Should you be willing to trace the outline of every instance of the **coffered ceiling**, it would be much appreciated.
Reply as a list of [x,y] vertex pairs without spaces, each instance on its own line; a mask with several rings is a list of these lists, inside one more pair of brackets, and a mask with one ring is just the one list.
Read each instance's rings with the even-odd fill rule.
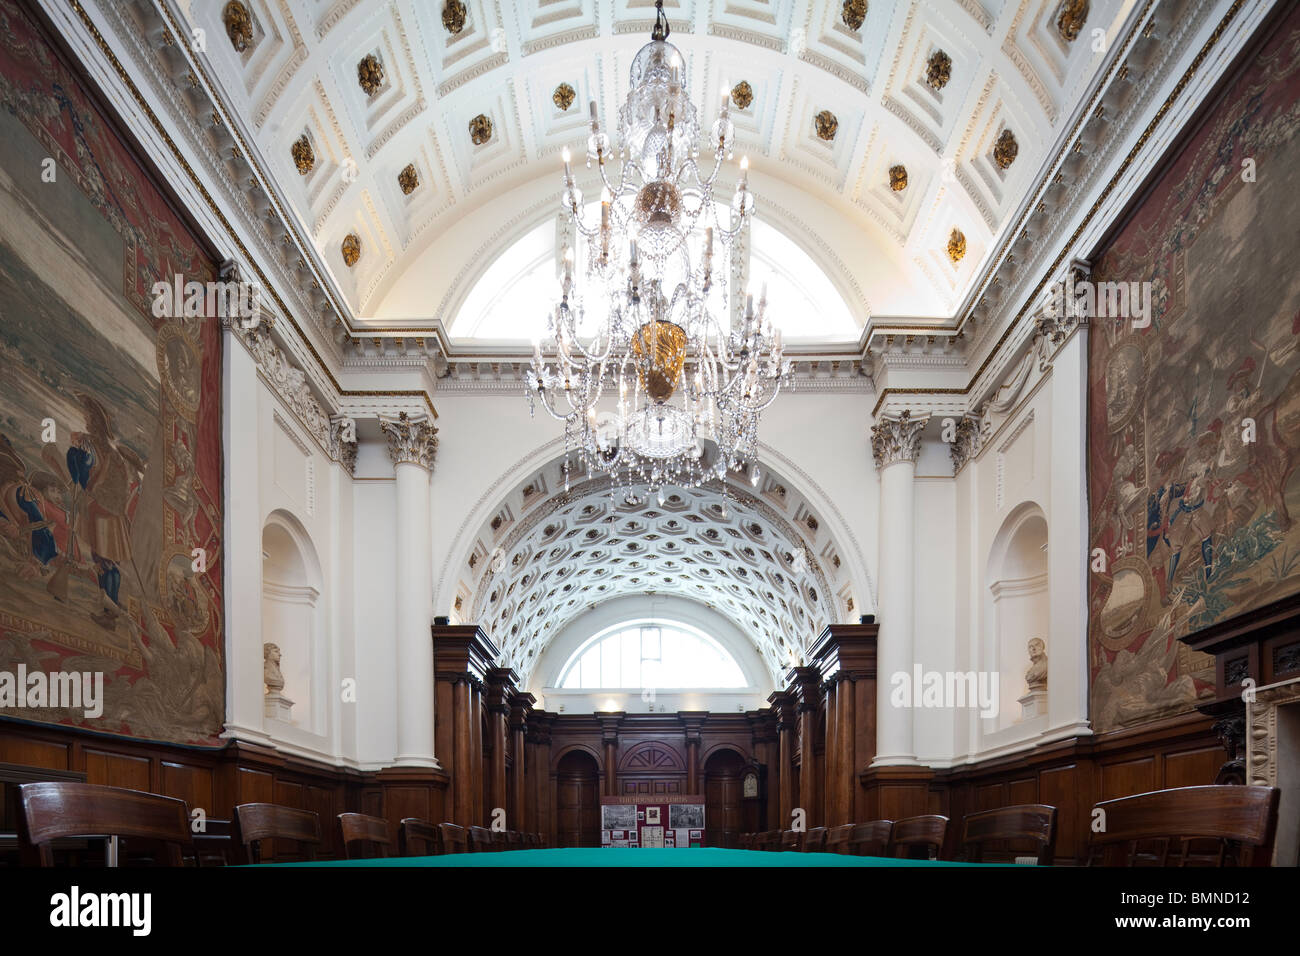
[[[248,13],[247,29],[230,3],[179,0],[178,13],[210,39],[196,54],[329,271],[360,328],[445,328],[495,255],[559,210],[561,147],[583,154],[590,99],[608,125],[625,95],[630,61],[647,37],[654,10],[647,0],[336,0],[239,0]],[[1116,0],[954,0],[842,2],[838,0],[667,0],[672,37],[688,62],[688,87],[707,121],[716,114],[723,91],[746,82],[753,101],[732,113],[737,127],[736,157],[749,155],[760,217],[801,245],[832,280],[860,326],[873,317],[951,317],[976,281],[983,261],[1033,188],[1106,54],[1095,29],[1114,39],[1133,4]],[[1060,24],[1064,8],[1086,17],[1073,40]],[[895,166],[906,170],[906,187],[890,188]]]

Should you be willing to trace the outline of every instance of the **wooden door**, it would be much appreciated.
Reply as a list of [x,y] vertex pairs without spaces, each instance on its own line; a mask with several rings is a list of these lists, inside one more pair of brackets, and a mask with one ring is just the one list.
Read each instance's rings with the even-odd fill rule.
[[718,751],[706,762],[704,770],[706,808],[705,825],[705,846],[737,847],[742,826],[741,771],[743,761],[740,755],[733,751]]
[[574,751],[562,758],[557,768],[556,787],[556,845],[562,847],[599,846],[600,834],[598,771],[594,759],[580,751]]

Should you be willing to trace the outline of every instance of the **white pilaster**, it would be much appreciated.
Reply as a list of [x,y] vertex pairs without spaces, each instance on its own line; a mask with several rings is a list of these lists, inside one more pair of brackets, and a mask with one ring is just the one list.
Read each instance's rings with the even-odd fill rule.
[[916,765],[913,707],[895,707],[891,701],[892,677],[899,672],[911,676],[915,659],[915,493],[914,480],[922,430],[928,418],[914,419],[905,411],[898,419],[884,419],[872,428],[873,453],[880,472],[880,538],[878,600],[880,627],[878,638],[877,751],[873,766]]
[[438,767],[434,752],[434,664],[431,625],[432,554],[430,476],[437,445],[436,429],[426,420],[413,420],[403,413],[395,420],[381,420],[395,469],[396,482],[395,579],[397,726],[397,766]]

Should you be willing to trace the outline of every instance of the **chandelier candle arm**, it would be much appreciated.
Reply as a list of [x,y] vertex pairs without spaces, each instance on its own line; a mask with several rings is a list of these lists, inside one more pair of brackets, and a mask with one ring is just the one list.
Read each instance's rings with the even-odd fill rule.
[[645,485],[661,495],[665,483],[694,487],[742,469],[755,481],[758,416],[789,382],[792,364],[784,360],[782,336],[767,316],[765,289],[755,310],[752,294],[738,323],[732,323],[728,301],[742,292],[731,287],[729,272],[715,270],[715,257],[729,253],[752,219],[755,203],[748,187],[748,159],[742,158],[730,207],[714,200],[714,187],[734,142],[729,93],[723,93],[720,111],[708,134],[713,143],[713,167],[705,177],[698,166],[700,121],[686,90],[686,61],[667,41],[669,25],[658,2],[652,39],[634,58],[626,101],[617,118],[619,173],[614,177],[608,167],[615,151],[601,125],[595,100],[589,102],[588,168],[595,161],[601,186],[598,219],[589,225],[567,147],[562,153],[564,177],[563,207],[571,223],[575,245],[564,250],[560,302],[545,318],[555,364],[549,364],[538,339],[527,375],[529,400],[539,399],[549,415],[565,422],[566,449],[565,486],[576,468],[589,476],[605,475],[634,498],[633,487]]

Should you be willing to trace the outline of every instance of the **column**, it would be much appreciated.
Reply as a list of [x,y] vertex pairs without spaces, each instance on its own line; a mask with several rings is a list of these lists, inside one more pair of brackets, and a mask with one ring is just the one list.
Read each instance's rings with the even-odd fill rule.
[[873,453],[880,476],[878,602],[881,620],[878,647],[880,672],[888,687],[878,698],[877,754],[873,765],[915,765],[912,707],[892,707],[888,685],[894,673],[912,674],[915,661],[914,646],[914,481],[916,460],[920,450],[922,432],[929,416],[913,419],[907,410],[898,417],[883,419],[871,428]]
[[605,794],[611,796],[618,796],[617,764],[618,726],[625,714],[624,712],[600,712],[596,715],[602,726],[602,741],[604,750]]
[[839,709],[837,705],[837,679],[833,676],[824,683],[824,761],[821,822],[828,827],[838,821],[836,807],[837,794],[835,784],[839,780],[838,767],[840,758],[839,743]]
[[686,792],[692,795],[701,793],[699,770],[699,750],[701,739],[701,727],[704,720],[707,716],[707,712],[679,712],[678,717],[684,722],[687,762],[687,775]]
[[[1047,652],[1051,665],[1048,690],[1049,728],[1041,742],[1090,734],[1089,699],[1088,602],[1090,567],[1086,472],[1087,450],[1088,326],[1081,323],[1052,359],[1051,398],[1051,508],[1048,553],[1050,619]],[[1004,698],[1013,697],[1004,689]]]
[[801,757],[799,787],[799,806],[805,810],[805,823],[809,829],[822,823],[821,811],[817,804],[818,769],[815,748],[816,729],[821,693],[821,683],[820,674],[816,668],[807,667],[794,668],[798,701],[798,729]]
[[484,822],[481,803],[484,788],[481,738],[482,690],[486,677],[499,653],[483,631],[475,625],[435,625],[430,630],[434,661],[438,717],[436,725],[438,747],[444,769],[451,777],[445,818],[462,826],[480,825]]
[[781,691],[770,695],[769,700],[777,717],[778,759],[777,805],[779,809],[776,829],[790,829],[795,797],[793,783],[793,737],[796,713],[793,695],[788,691]]
[[507,741],[508,737],[509,699],[514,692],[513,671],[503,668],[492,668],[488,673],[486,695],[490,756],[490,770],[486,810],[487,819],[491,823],[498,809],[507,812],[506,829],[515,829],[508,816],[507,771]]
[[510,705],[509,726],[511,738],[511,757],[509,799],[507,810],[507,825],[510,830],[531,831],[537,829],[535,812],[529,805],[526,778],[528,752],[531,748],[526,738],[528,716],[536,698],[528,693],[517,693],[511,696]]
[[436,429],[427,419],[412,419],[404,411],[395,419],[381,419],[396,477],[396,518],[395,539],[396,561],[396,650],[397,766],[439,767],[434,755],[434,677],[433,649],[430,641],[432,573],[430,502],[430,477],[437,446]]
[[541,833],[548,846],[554,843],[551,801],[552,787],[551,766],[551,741],[550,730],[554,715],[541,711],[533,711],[528,722],[528,738],[533,745],[532,760],[527,771],[529,778],[530,800],[534,808],[534,829]]

